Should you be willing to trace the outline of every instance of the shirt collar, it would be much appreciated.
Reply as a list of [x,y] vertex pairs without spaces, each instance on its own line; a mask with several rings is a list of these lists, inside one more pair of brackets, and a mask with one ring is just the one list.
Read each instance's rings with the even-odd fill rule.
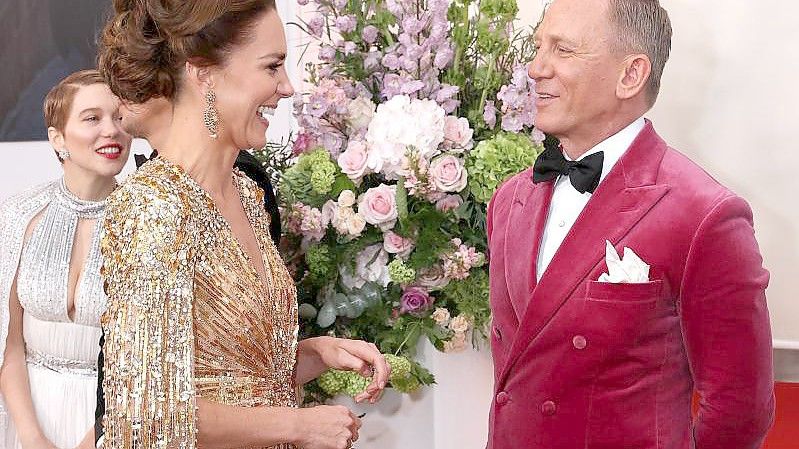
[[[599,152],[604,152],[603,166],[600,178],[600,182],[603,180],[630,146],[644,127],[646,123],[643,117],[639,117],[620,131],[599,143],[581,156],[578,160],[582,159],[592,154]],[[564,156],[567,160],[571,160],[568,155],[564,151]]]

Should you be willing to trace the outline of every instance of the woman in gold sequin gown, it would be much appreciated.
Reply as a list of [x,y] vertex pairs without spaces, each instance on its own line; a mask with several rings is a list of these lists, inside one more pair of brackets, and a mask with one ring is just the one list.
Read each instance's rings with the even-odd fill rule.
[[165,97],[172,103],[173,119],[158,158],[145,164],[109,198],[102,249],[109,306],[103,320],[105,335],[105,447],[128,448],[261,447],[323,449],[346,449],[357,439],[360,420],[339,405],[297,409],[296,387],[331,367],[374,373],[373,382],[358,399],[375,401],[388,379],[388,366],[374,345],[365,342],[322,337],[298,342],[296,289],[269,236],[269,221],[263,207],[263,191],[232,167],[239,149],[263,147],[268,120],[266,112],[294,93],[283,66],[286,50],[285,37],[273,0],[116,1],[114,16],[103,31],[99,66],[116,94],[128,102],[143,103],[153,97]]

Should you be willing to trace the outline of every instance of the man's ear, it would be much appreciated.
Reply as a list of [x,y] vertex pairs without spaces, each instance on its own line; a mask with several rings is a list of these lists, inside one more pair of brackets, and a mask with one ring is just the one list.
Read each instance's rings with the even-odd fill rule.
[[58,130],[55,127],[51,126],[47,128],[48,140],[53,148],[56,150],[61,150],[65,148],[65,140],[62,132]]
[[651,62],[648,56],[644,54],[635,54],[627,57],[622,64],[622,72],[619,77],[617,84],[616,94],[619,99],[629,99],[638,95],[646,89],[649,78],[651,75]]

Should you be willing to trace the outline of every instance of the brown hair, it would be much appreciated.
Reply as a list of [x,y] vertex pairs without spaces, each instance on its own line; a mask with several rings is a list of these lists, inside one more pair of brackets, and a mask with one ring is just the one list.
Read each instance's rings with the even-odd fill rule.
[[276,9],[274,0],[114,0],[114,15],[106,24],[100,38],[98,60],[98,67],[113,92],[122,99],[136,103],[142,103],[154,97],[174,98],[179,91],[182,70],[187,60],[201,67],[223,64],[228,53],[236,46],[245,42],[250,33],[253,22],[264,12]]
[[658,0],[612,0],[609,7],[611,22],[615,25],[617,33],[616,47],[622,51],[642,52],[649,57],[652,67],[647,87],[650,103],[654,104],[659,92],[662,74],[670,53],[672,33],[672,26],[667,12],[660,4]]
[[[52,127],[63,133],[66,125],[75,96],[80,87],[98,84],[105,84],[105,81],[97,70],[91,69],[76,72],[71,74],[62,80],[51,89],[46,96],[43,105],[43,113],[46,128]],[[59,162],[63,161],[56,151]]]

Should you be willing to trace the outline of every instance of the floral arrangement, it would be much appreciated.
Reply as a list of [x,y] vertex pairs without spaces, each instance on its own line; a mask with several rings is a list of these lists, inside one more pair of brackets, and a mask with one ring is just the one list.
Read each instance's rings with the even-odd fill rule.
[[[543,147],[544,136],[534,128],[535,113],[532,84],[523,65],[533,57],[528,31],[515,32],[513,25],[518,9],[515,0],[297,0],[311,13],[295,24],[313,38],[320,62],[307,65],[309,91],[295,96],[294,107],[299,126],[289,154],[282,159],[269,151],[255,152],[268,166],[282,165],[290,157],[289,167],[282,171],[279,187],[286,236],[282,249],[299,288],[302,336],[333,335],[374,341],[382,351],[411,361],[401,378],[392,378],[392,386],[407,393],[435,381],[432,375],[414,359],[417,342],[424,336],[440,351],[457,351],[485,336],[489,318],[485,217],[488,200],[506,178],[530,166]],[[340,391],[353,392],[337,372],[306,390],[311,400],[321,400]]]

